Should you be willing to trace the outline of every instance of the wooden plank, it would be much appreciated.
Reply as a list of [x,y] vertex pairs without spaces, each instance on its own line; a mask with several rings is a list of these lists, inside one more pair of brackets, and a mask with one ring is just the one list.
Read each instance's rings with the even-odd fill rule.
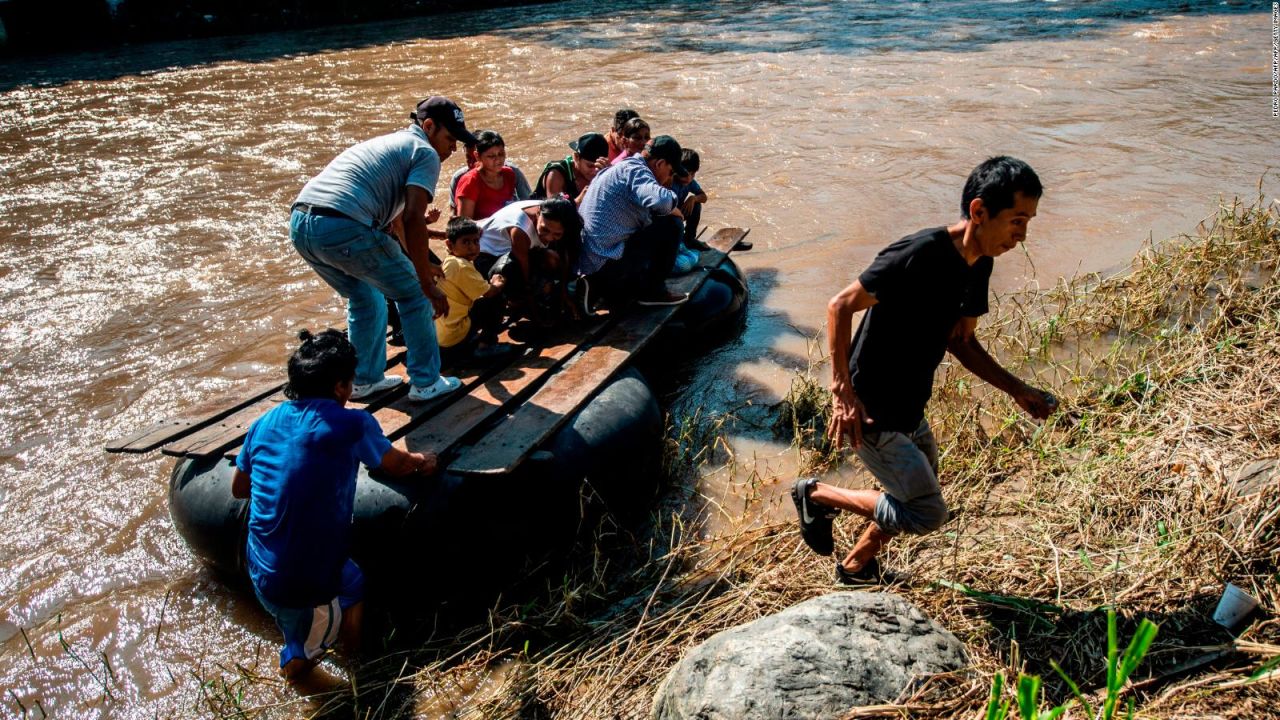
[[281,390],[284,384],[277,382],[270,385],[260,386],[236,404],[216,410],[207,405],[221,405],[222,401],[206,404],[205,409],[198,408],[143,429],[129,436],[108,441],[104,450],[110,453],[143,453],[150,452],[167,443],[179,439],[216,422],[249,405],[254,404]]
[[[166,444],[161,449],[162,454],[180,457],[205,457],[223,452],[238,445],[243,439],[253,421],[287,399],[281,391],[272,394],[258,402],[242,408],[214,424],[206,426],[187,436]],[[388,347],[388,368],[394,374],[400,372],[405,354],[404,349]],[[372,403],[383,404],[391,401],[399,393],[408,392],[401,387],[387,391],[371,400]]]
[[[435,420],[446,416],[430,426],[464,432],[475,427],[483,418],[477,418],[471,426],[465,428],[457,422],[467,414],[452,410],[455,404],[462,403],[474,408],[473,394],[478,392],[484,397],[495,369],[500,375],[520,378],[526,384],[534,383],[557,364],[552,358],[562,359],[582,344],[599,334],[609,323],[609,318],[603,318],[587,326],[571,328],[559,341],[546,348],[534,348],[521,355],[513,355],[509,365],[489,365],[479,368],[463,368],[451,369],[464,384],[460,390],[428,402],[409,401],[405,396],[409,389],[407,372],[402,365],[388,370],[388,374],[399,374],[406,382],[376,399],[368,405],[353,401],[347,405],[352,408],[369,410],[375,417],[386,436],[396,441],[397,447],[403,449],[407,446],[401,437],[421,427],[428,419]],[[233,462],[238,452],[238,446],[234,446],[223,455]],[[499,338],[500,342],[509,340],[509,335],[505,331]]]
[[[666,322],[679,310],[679,306],[649,308],[640,306],[595,344],[574,357],[505,421],[464,453],[448,467],[451,471],[461,474],[504,474],[512,471],[539,445],[555,432],[638,352],[656,336]],[[719,264],[747,232],[731,228],[732,232],[719,232],[711,239],[728,251],[712,250],[704,251],[700,269],[670,281],[667,286],[674,292],[695,292],[706,278],[708,269]]]
[[442,454],[483,423],[523,399],[527,391],[548,373],[553,371],[581,345],[599,335],[609,324],[608,318],[597,318],[582,330],[563,339],[560,343],[538,348],[520,358],[501,372],[485,381],[423,425],[395,441],[396,447],[413,452],[431,452]]
[[751,229],[729,228],[723,228],[715,233],[709,240],[705,241],[706,244],[726,255],[732,252],[737,243],[746,237],[749,233]]
[[[252,390],[243,398],[228,406],[224,406],[225,400],[207,401],[187,410],[180,415],[152,425],[127,436],[108,441],[104,449],[110,453],[146,453],[204,429],[254,404],[265,400],[284,388],[284,383],[276,382]],[[388,346],[388,368],[403,361],[404,353],[402,349]]]

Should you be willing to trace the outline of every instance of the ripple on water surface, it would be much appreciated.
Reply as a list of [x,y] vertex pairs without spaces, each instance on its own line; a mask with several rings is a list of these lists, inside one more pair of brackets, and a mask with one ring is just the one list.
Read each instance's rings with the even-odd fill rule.
[[[616,108],[627,105],[702,154],[708,224],[750,226],[757,249],[740,257],[754,296],[744,336],[697,359],[676,399],[719,410],[776,403],[822,328],[824,302],[894,237],[954,219],[963,175],[986,155],[1007,151],[1032,161],[1048,187],[1025,255],[1002,259],[992,280],[998,290],[1124,264],[1143,240],[1191,230],[1219,192],[1249,194],[1280,147],[1257,129],[1268,119],[1269,49],[1258,44],[1269,24],[1263,3],[1180,2],[1177,16],[1158,2],[865,2],[836,3],[565,3],[349,28],[125,48],[111,52],[0,63],[0,239],[0,308],[0,507],[7,522],[0,538],[0,686],[70,714],[183,716],[200,682],[242,662],[268,675],[276,654],[274,631],[250,598],[228,590],[197,567],[170,525],[164,503],[169,460],[103,455],[102,441],[279,373],[297,327],[343,324],[340,302],[293,253],[287,237],[287,207],[303,183],[345,146],[400,126],[415,99],[447,91],[467,109],[469,126],[502,131],[510,157],[532,175],[586,129],[603,129]],[[744,426],[740,450],[763,459],[772,481],[793,471],[778,447]],[[742,477],[715,477],[706,489],[715,498],[743,492]],[[269,687],[257,702],[291,697]]]

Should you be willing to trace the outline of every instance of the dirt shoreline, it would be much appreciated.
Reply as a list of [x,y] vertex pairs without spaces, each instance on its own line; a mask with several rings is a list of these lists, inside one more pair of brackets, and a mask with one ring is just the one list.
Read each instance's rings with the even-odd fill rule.
[[232,0],[187,0],[178,3],[159,0],[80,0],[52,3],[41,0],[0,0],[0,57],[41,55],[88,49],[100,49],[131,43],[216,37],[370,22],[503,7],[546,3],[550,0],[383,0],[311,2],[296,0],[263,0],[251,3]]

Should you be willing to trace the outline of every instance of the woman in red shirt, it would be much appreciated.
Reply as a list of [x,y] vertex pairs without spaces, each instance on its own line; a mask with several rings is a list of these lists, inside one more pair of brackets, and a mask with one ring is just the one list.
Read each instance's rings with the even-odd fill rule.
[[487,218],[514,199],[516,190],[515,171],[505,165],[506,155],[505,144],[501,136],[496,132],[485,130],[476,133],[478,163],[460,178],[456,191],[458,214],[478,221]]

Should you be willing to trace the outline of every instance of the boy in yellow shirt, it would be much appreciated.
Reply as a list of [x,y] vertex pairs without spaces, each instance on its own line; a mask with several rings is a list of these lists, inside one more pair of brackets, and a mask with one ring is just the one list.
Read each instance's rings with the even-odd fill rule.
[[496,342],[502,319],[503,302],[499,296],[505,279],[496,273],[489,281],[475,268],[474,261],[480,251],[480,229],[473,220],[457,215],[449,221],[446,230],[446,247],[449,252],[442,265],[443,278],[437,282],[450,302],[448,315],[435,319],[437,338],[445,363],[456,364],[470,359],[487,360],[504,355],[513,350],[509,344]]

